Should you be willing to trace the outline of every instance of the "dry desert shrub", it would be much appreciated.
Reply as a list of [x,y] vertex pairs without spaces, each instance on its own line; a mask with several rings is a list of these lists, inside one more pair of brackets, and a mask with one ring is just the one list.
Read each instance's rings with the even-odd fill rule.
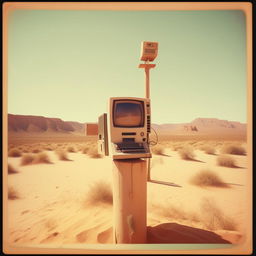
[[34,162],[35,156],[36,155],[30,154],[24,154],[21,159],[21,165],[25,165],[32,164],[33,160]]
[[206,228],[210,230],[216,230],[220,229],[229,230],[236,230],[237,228],[237,224],[230,218],[223,214],[223,213],[217,206],[214,200],[210,198],[203,198],[201,202],[200,209],[201,207],[201,220]]
[[77,151],[82,151],[83,147],[83,145],[81,144],[76,144],[76,147]]
[[158,155],[164,155],[164,147],[162,146],[154,146],[156,147],[152,147],[151,150],[153,154]]
[[181,220],[188,220],[197,222],[199,219],[198,214],[197,214],[194,212],[189,212],[185,211],[182,207],[175,206],[169,203],[163,205],[157,204],[153,204],[153,207],[156,212],[162,216],[174,220],[172,219]]
[[53,151],[54,147],[52,146],[46,146],[45,145],[44,150],[50,151]]
[[8,150],[9,150],[15,147],[15,145],[13,144],[9,144],[8,146]]
[[33,148],[31,145],[27,145],[25,146],[24,147],[23,152],[26,153],[32,152]]
[[22,156],[21,161],[21,165],[37,164],[42,163],[51,163],[51,162],[48,155],[46,153],[42,152],[36,155],[32,154],[26,154]]
[[214,147],[210,145],[205,145],[207,146],[203,146],[202,149],[206,154],[210,154],[214,155],[216,151]]
[[241,155],[245,155],[246,153],[246,152],[245,148],[239,145],[231,144],[229,145],[224,145],[221,149],[221,153],[228,154]]
[[165,148],[167,148],[171,146],[171,143],[168,141],[164,141],[160,144]]
[[203,146],[203,142],[201,141],[197,141],[197,142],[193,144],[195,148],[199,148],[199,149]]
[[181,149],[182,149],[183,145],[180,143],[173,143],[172,148],[172,150],[177,151]]
[[194,160],[195,155],[194,152],[193,148],[191,146],[187,146],[185,147],[184,147],[180,149],[179,149],[178,153],[179,153],[182,159],[187,160]]
[[18,191],[13,187],[9,187],[8,190],[8,199],[13,200],[21,198],[20,197]]
[[186,216],[186,214],[184,210],[180,208],[174,206],[168,205],[164,206],[162,206],[161,209],[161,215],[168,218],[177,219],[187,219]]
[[113,198],[112,189],[110,184],[104,181],[97,181],[99,182],[95,182],[90,188],[87,194],[86,201],[87,202],[92,205],[99,204],[97,203],[113,204]]
[[61,160],[66,161],[70,161],[70,160],[67,155],[67,152],[63,150],[58,150],[54,152],[57,154],[57,155],[60,161]]
[[26,148],[27,150],[27,147],[23,145],[21,146],[20,146],[17,148],[15,149],[18,149],[21,153],[22,154],[23,153]]
[[89,146],[83,146],[81,150],[81,151],[83,154],[87,154],[90,148]]
[[42,152],[40,149],[36,148],[34,149],[32,149],[32,153],[38,153]]
[[103,158],[103,155],[98,153],[98,151],[97,147],[93,147],[88,150],[88,155],[92,158]]
[[74,146],[68,146],[67,149],[67,151],[72,153],[76,152],[76,148],[75,150]]
[[65,149],[66,151],[66,146],[62,144],[58,143],[58,144],[53,145],[53,149],[56,150],[60,150]]
[[196,141],[188,141],[187,143],[190,145],[194,145],[198,142]]
[[15,148],[13,148],[9,150],[8,155],[10,157],[19,157],[23,154],[22,153],[19,149]]
[[33,162],[33,163],[37,164],[38,163],[47,163],[47,164],[51,163],[49,156],[45,153],[43,152],[39,153],[38,153],[35,158]]
[[19,172],[10,164],[8,164],[8,174],[15,174]]
[[231,167],[236,167],[235,160],[233,157],[226,155],[220,155],[217,159],[217,164],[220,166],[229,167],[233,168]]
[[200,186],[207,186],[224,187],[228,187],[228,185],[222,181],[220,177],[217,174],[210,170],[202,170],[199,172],[194,176],[190,179],[190,182],[195,185]]

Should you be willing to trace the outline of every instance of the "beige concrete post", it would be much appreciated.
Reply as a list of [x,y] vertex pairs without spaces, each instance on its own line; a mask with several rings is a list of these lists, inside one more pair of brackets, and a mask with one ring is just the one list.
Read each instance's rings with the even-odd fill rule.
[[114,243],[146,243],[147,231],[146,218],[147,220],[147,161],[139,159],[130,160],[113,160],[113,197],[114,219],[114,226],[113,230],[114,238]]

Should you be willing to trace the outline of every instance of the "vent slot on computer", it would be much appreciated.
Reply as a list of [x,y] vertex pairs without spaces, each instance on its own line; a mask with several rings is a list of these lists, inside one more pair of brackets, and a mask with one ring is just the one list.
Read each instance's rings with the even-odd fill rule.
[[136,132],[124,132],[123,131],[122,136],[128,136],[132,135],[135,136],[136,134]]
[[147,116],[147,132],[150,133],[150,129],[151,123],[150,116]]

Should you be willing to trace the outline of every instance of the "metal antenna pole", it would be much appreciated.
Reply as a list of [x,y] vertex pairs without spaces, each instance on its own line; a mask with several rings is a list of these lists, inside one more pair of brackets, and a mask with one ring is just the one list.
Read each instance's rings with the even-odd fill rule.
[[[150,86],[149,75],[149,71],[150,69],[147,65],[145,68],[145,80],[146,98],[149,99],[150,99]],[[150,64],[149,63],[149,61],[145,62],[146,65]]]
[[139,67],[140,68],[144,68],[145,70],[145,89],[146,95],[145,95],[147,99],[150,99],[150,69],[155,67],[157,65],[153,64],[149,64],[149,61],[145,62],[144,64],[140,64]]
[[[146,98],[150,100],[150,69],[155,67],[157,65],[153,64],[149,64],[149,63],[148,59],[144,64],[140,64],[139,67],[140,68],[144,68],[145,70],[145,94]],[[150,158],[148,158],[147,165],[148,173],[147,178],[148,182],[151,178],[150,175]],[[147,140],[149,143],[149,133],[147,136]]]

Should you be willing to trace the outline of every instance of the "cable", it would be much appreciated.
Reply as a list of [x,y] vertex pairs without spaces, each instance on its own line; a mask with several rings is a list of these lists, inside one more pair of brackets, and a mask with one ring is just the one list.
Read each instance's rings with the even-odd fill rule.
[[149,141],[149,147],[150,145],[153,146],[157,145],[158,141],[158,137],[157,133],[153,127],[151,125],[151,128],[154,132],[156,136],[156,141]]
[[[153,127],[151,125],[151,128],[154,132],[156,136],[156,141],[149,141],[148,145],[150,146],[154,146],[157,145],[158,141],[158,137],[157,133]],[[151,179],[151,174],[150,172],[152,168],[152,164],[150,164],[151,160],[152,159],[148,158],[148,172],[147,181],[150,181]]]

